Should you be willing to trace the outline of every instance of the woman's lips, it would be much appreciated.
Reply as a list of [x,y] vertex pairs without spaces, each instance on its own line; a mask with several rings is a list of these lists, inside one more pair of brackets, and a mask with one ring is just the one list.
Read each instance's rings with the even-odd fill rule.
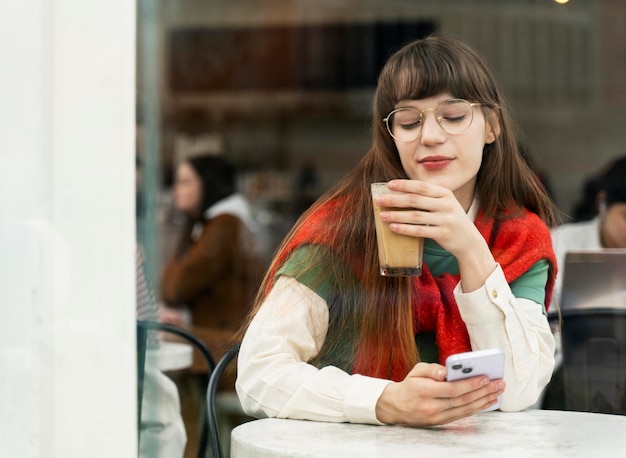
[[450,164],[454,160],[448,157],[430,156],[432,157],[427,157],[419,161],[420,165],[421,165],[426,169],[430,171],[443,169]]

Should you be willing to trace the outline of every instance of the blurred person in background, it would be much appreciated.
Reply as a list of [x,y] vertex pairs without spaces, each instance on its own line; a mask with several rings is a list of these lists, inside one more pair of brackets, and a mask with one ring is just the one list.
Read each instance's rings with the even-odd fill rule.
[[[168,307],[160,317],[163,321],[178,325],[191,324],[192,330],[207,343],[215,358],[219,358],[243,321],[260,280],[263,264],[257,250],[255,235],[255,223],[248,203],[242,194],[237,191],[235,167],[223,157],[204,155],[186,159],[177,166],[173,193],[175,209],[184,215],[184,223],[174,255],[166,262],[161,279],[162,299]],[[182,310],[188,310],[191,323],[186,323]]]
[[[585,184],[582,198],[574,209],[574,221],[551,228],[552,240],[559,269],[557,275],[552,303],[558,311],[560,303],[564,265],[566,253],[572,251],[578,251],[620,248],[626,248],[626,155],[615,159],[605,166],[601,172],[589,178]],[[553,327],[557,344],[555,359],[556,363],[553,377],[545,392],[540,404],[545,409],[554,409],[561,410],[565,408],[565,399],[562,368],[562,351],[559,326],[555,323]]]
[[561,268],[557,277],[553,299],[553,304],[560,299],[562,279],[562,270],[565,254],[569,251],[594,250],[616,248],[626,248],[626,156],[621,156],[610,163],[598,174],[592,177],[587,181],[581,203],[577,205],[575,213],[576,221],[563,224],[552,229],[553,244],[558,264]]

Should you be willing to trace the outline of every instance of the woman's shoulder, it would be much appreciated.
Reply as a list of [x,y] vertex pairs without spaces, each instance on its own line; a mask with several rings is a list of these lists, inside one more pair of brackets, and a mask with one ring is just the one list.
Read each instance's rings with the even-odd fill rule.
[[525,208],[520,210],[520,214],[512,218],[504,221],[509,224],[511,229],[518,231],[537,233],[539,232],[549,237],[549,228],[545,222],[535,213]]
[[242,219],[238,216],[234,214],[230,213],[221,213],[210,218],[205,221],[208,223],[213,223],[217,222],[224,225],[237,225],[242,223]]
[[345,262],[328,246],[313,244],[306,244],[295,248],[283,264],[277,271],[276,276],[287,276],[295,279],[317,293],[321,297],[328,301],[332,294],[340,289],[340,285],[347,281],[355,287],[358,282],[356,277]]
[[221,214],[209,220],[205,221],[201,228],[195,233],[193,246],[200,250],[204,250],[208,247],[215,247],[219,246],[222,248],[231,247],[235,244],[241,245],[241,250],[246,249],[255,239],[253,234],[242,220],[236,216],[231,214]]
[[546,223],[536,214],[526,209],[522,209],[520,216],[504,221],[503,229],[509,236],[524,240],[528,243],[532,243],[537,247],[542,246],[546,249],[552,249],[552,243],[550,229]]
[[511,212],[496,221],[486,217],[481,213],[475,222],[484,234],[489,234],[495,229],[499,238],[509,238],[511,237],[516,239],[532,237],[534,239],[541,239],[550,240],[550,230],[544,221],[536,214],[524,208]]

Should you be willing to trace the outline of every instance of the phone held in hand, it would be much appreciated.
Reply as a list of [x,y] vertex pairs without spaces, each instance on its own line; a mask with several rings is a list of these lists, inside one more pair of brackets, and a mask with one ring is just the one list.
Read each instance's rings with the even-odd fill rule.
[[[449,356],[446,360],[446,377],[447,381],[453,381],[481,375],[487,375],[491,380],[503,378],[504,364],[504,353],[502,349],[496,348],[491,349],[472,351]],[[495,410],[500,407],[501,399],[500,395],[496,404],[484,410],[487,411]]]

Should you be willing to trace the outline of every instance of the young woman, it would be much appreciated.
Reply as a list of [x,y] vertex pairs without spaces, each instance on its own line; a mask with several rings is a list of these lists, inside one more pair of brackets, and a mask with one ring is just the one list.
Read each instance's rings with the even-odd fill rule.
[[[555,265],[548,225],[554,224],[553,204],[518,151],[518,139],[499,88],[482,58],[461,42],[439,35],[407,44],[388,60],[380,75],[373,105],[373,144],[359,165],[302,216],[280,247],[263,282],[239,351],[237,389],[243,407],[249,414],[326,421],[420,425],[443,424],[478,412],[494,404],[502,394],[501,410],[520,410],[534,403],[552,374],[554,342],[545,314],[554,282]],[[402,194],[382,197],[377,203],[387,209],[382,215],[396,233],[426,238],[423,271],[421,277],[381,277],[379,268],[370,183],[390,180],[389,186]],[[485,376],[447,383],[443,363],[450,354],[497,347],[505,351],[504,380],[488,381]]]
[[[172,308],[188,307],[191,317],[195,329],[200,327],[235,332],[244,320],[261,278],[262,261],[257,251],[254,236],[254,224],[247,201],[236,189],[236,172],[234,166],[221,157],[209,156],[196,156],[182,162],[177,166],[174,194],[175,207],[186,217],[176,254],[166,263],[162,276],[162,296],[165,303]],[[174,319],[161,317],[166,321],[181,324]]]

